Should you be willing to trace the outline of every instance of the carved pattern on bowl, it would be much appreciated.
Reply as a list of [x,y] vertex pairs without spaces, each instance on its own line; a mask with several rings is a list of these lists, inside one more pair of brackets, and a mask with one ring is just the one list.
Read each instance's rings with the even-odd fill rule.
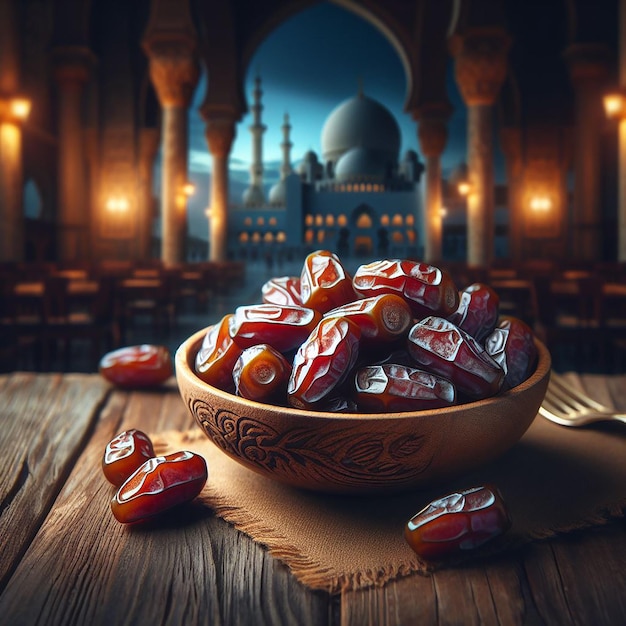
[[427,451],[429,441],[426,435],[371,432],[363,432],[362,424],[358,429],[342,423],[324,429],[300,427],[279,431],[254,417],[238,415],[226,409],[218,408],[199,398],[188,398],[188,407],[198,423],[213,442],[228,454],[268,475],[293,483],[350,485],[355,486],[366,485],[370,487],[410,483],[430,466],[433,455]]

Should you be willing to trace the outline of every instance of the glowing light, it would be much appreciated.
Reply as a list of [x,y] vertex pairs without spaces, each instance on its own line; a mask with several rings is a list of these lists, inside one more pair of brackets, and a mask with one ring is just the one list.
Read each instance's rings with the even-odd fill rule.
[[442,206],[439,210],[439,214],[442,219],[448,216],[448,210],[447,208]]
[[13,123],[18,123],[23,122],[28,118],[31,108],[31,103],[28,99],[21,97],[4,97],[0,96],[0,120],[7,121]]
[[192,182],[188,182],[183,185],[181,190],[184,195],[188,197],[192,196],[195,192],[195,186]]
[[545,196],[533,196],[530,200],[529,206],[532,211],[539,213],[545,213],[551,210],[552,206],[552,201],[549,197]]
[[458,183],[457,187],[458,191],[461,195],[466,196],[470,194],[472,188],[470,183],[466,181],[463,181]]
[[113,196],[108,198],[106,202],[106,206],[107,210],[111,213],[122,214],[127,212],[129,208],[129,202],[127,198],[123,196]]
[[626,98],[624,94],[618,92],[606,94],[603,99],[603,102],[606,115],[609,119],[619,119],[625,117],[626,113]]

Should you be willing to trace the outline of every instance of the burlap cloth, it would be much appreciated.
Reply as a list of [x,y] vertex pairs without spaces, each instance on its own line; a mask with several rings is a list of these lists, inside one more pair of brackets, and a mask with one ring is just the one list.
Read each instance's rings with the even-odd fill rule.
[[511,549],[525,542],[604,523],[613,517],[622,517],[626,508],[626,428],[621,424],[605,424],[583,429],[563,428],[538,417],[519,443],[498,460],[459,479],[426,490],[405,492],[400,495],[370,497],[326,495],[298,490],[272,481],[239,465],[211,443],[200,430],[161,433],[153,436],[159,454],[184,449],[192,450],[204,456],[209,468],[209,480],[199,499],[218,515],[269,549],[270,553],[285,563],[304,585],[333,593],[343,589],[379,585],[395,577],[447,566],[451,563],[430,564],[421,561],[404,541],[403,528],[408,519],[433,499],[454,490],[488,482],[498,485],[508,505],[513,522],[511,530],[471,558],[488,558],[490,553]]

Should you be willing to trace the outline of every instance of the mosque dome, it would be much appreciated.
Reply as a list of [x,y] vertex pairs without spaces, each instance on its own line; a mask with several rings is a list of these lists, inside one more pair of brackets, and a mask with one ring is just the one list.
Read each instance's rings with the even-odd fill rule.
[[319,163],[318,158],[316,154],[313,150],[308,150],[303,156],[302,160],[299,167],[299,171],[302,175],[306,172],[308,167],[318,168]]
[[244,191],[243,196],[243,202],[245,206],[257,206],[262,205],[266,202],[263,194],[263,190],[257,186],[250,186]]
[[286,183],[285,179],[281,179],[281,180],[271,187],[269,193],[269,203],[272,205],[281,205],[281,206],[286,204]]
[[401,133],[396,120],[389,110],[375,100],[360,93],[358,95],[343,102],[334,109],[326,120],[321,134],[322,156],[326,161],[335,162],[345,153],[355,147],[360,147],[380,153],[388,160],[397,163],[401,142]]
[[383,182],[388,175],[391,168],[387,155],[381,151],[369,149],[362,146],[357,146],[344,153],[338,160],[335,167],[335,179],[339,182]]

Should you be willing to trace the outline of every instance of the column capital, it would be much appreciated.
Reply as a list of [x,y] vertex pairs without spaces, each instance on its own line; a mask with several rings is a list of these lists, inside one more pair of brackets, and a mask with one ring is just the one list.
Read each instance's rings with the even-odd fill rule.
[[203,110],[203,116],[206,122],[205,136],[207,141],[210,153],[214,156],[226,158],[230,152],[236,133],[235,116],[227,114],[217,115],[208,115]]
[[167,38],[156,38],[144,41],[144,48],[149,59],[149,70],[150,78],[156,90],[161,106],[175,106],[188,107],[191,102],[194,90],[199,79],[200,73],[199,64],[194,44],[185,37],[169,37]]
[[56,81],[60,84],[75,84],[82,85],[88,81],[96,62],[96,58],[92,51],[86,46],[72,45],[65,46],[57,46],[52,49],[53,74]]
[[605,44],[597,43],[576,43],[567,47],[563,53],[563,57],[567,64],[571,80],[575,88],[584,88],[591,84],[596,84],[607,79],[609,72],[610,54],[608,48]]
[[450,40],[450,51],[455,60],[455,77],[464,101],[468,106],[477,105],[493,105],[507,74],[508,62],[507,58],[512,39],[502,27],[476,27],[469,29],[466,33],[452,36]]
[[427,157],[439,157],[443,152],[447,143],[448,133],[447,123],[452,113],[453,108],[449,102],[431,102],[423,105],[414,111],[413,117],[418,121],[418,137],[423,154]]
[[192,19],[188,0],[152,0],[150,14],[141,45],[149,59],[149,67],[150,77],[162,106],[174,106],[189,107],[200,73],[197,51],[197,39]]

